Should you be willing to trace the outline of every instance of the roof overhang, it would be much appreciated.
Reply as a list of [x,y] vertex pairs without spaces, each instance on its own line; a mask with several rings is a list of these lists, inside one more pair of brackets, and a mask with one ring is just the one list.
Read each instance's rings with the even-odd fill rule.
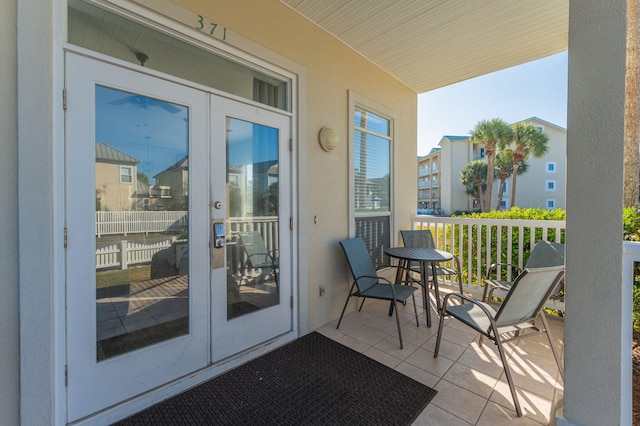
[[316,24],[419,93],[428,91],[491,72],[507,68],[567,50],[568,42],[569,0],[539,0],[533,1],[489,0],[279,0],[284,4]]

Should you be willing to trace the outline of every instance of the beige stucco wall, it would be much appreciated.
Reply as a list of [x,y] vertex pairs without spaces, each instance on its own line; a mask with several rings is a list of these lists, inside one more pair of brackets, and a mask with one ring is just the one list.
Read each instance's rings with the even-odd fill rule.
[[[547,198],[552,198],[556,200],[556,208],[566,209],[565,195],[566,191],[566,140],[567,134],[565,130],[534,120],[528,123],[538,126],[544,126],[544,131],[549,138],[547,145],[548,151],[540,158],[531,157],[527,162],[528,166],[527,171],[522,175],[518,176],[516,187],[516,205],[523,208],[533,207],[544,208]],[[556,180],[556,191],[550,192],[545,190],[545,180]],[[550,161],[556,162],[556,173],[546,173],[545,164]],[[511,178],[505,196],[511,203]],[[495,199],[493,204],[495,208]],[[495,191],[497,192],[497,185]]]
[[2,68],[0,75],[0,147],[0,192],[4,198],[0,206],[0,270],[2,271],[0,280],[0,362],[0,422],[8,425],[17,424],[19,416],[19,357],[19,309],[18,296],[19,292],[18,269],[18,204],[17,109],[17,80],[16,5],[17,0],[8,0],[3,2],[2,11],[0,15],[0,61]]
[[[175,2],[213,19],[230,30],[283,56],[305,67],[307,72],[306,100],[302,98],[300,112],[306,121],[306,133],[300,135],[298,143],[305,146],[299,159],[301,182],[307,182],[299,190],[301,216],[298,223],[301,238],[308,247],[307,259],[301,259],[301,276],[305,275],[308,282],[308,299],[302,301],[308,308],[308,329],[312,330],[338,317],[347,293],[346,265],[337,241],[349,237],[348,216],[348,166],[348,91],[353,91],[396,113],[395,207],[396,230],[410,227],[409,216],[415,209],[417,185],[416,179],[417,101],[416,94],[330,35],[275,0],[238,2],[233,0],[217,0],[206,2],[190,0],[176,0]],[[340,142],[332,153],[323,152],[317,141],[318,132],[325,125],[337,130]],[[318,289],[321,285],[326,287],[326,294],[320,298]],[[398,238],[397,231],[393,238]]]
[[96,192],[99,193],[101,210],[106,211],[125,211],[132,210],[133,200],[131,197],[134,194],[136,186],[136,167],[131,165],[126,166],[132,168],[132,183],[120,183],[120,164],[96,162]]

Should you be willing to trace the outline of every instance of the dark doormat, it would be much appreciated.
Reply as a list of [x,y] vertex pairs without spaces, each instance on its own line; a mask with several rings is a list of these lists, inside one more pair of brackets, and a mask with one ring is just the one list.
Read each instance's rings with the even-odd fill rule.
[[434,390],[372,359],[317,333],[313,332],[211,380],[122,421],[118,425],[332,425],[410,425],[436,394]]

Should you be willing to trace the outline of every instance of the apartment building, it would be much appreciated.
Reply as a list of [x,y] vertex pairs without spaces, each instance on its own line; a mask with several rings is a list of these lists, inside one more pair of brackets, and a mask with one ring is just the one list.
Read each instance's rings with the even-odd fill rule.
[[[481,145],[471,143],[469,136],[460,136],[446,135],[441,138],[437,147],[432,149],[430,153],[418,159],[418,211],[429,213],[430,209],[441,209],[447,214],[457,211],[467,211],[480,208],[473,196],[466,193],[464,186],[460,182],[460,172],[469,162],[485,158],[484,149]],[[540,128],[549,138],[547,145],[548,149],[544,157],[527,159],[527,172],[517,177],[516,206],[523,208],[545,208],[550,209],[566,207],[565,182],[566,162],[566,129],[536,117],[532,117],[521,121]],[[505,185],[500,209],[508,209],[511,204],[512,179],[507,179]],[[492,194],[491,206],[494,210],[497,206],[499,180],[495,179]]]

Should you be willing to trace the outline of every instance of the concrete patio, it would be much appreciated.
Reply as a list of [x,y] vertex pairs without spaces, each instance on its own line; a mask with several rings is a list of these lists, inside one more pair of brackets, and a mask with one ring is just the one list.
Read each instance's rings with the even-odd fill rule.
[[[478,334],[459,322],[451,319],[446,320],[440,352],[437,360],[433,357],[439,321],[432,310],[432,327],[427,329],[425,313],[422,308],[422,302],[419,290],[415,295],[421,325],[416,328],[412,303],[399,307],[405,349],[400,350],[395,319],[388,316],[388,303],[368,299],[362,310],[346,314],[339,329],[335,328],[337,321],[332,322],[316,330],[321,333],[402,373],[437,390],[438,394],[416,420],[413,425],[465,426],[472,425],[549,425],[554,419],[556,410],[553,401],[562,401],[563,382],[544,334],[504,345],[509,357],[512,373],[524,414],[521,418],[517,418],[497,349],[491,342],[486,341],[481,348],[478,344]],[[548,318],[557,349],[563,354],[564,320],[556,318]]]

